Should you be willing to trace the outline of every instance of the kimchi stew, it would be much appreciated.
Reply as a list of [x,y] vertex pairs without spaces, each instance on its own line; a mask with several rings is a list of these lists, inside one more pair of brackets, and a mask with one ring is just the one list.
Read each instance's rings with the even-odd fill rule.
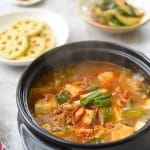
[[29,94],[29,98],[32,103],[33,101],[33,107],[31,111],[35,119],[39,124],[42,127],[48,132],[53,135],[68,141],[80,143],[102,143],[120,140],[133,134],[144,126],[149,119],[150,101],[150,85],[145,80],[143,76],[128,69],[118,65],[110,63],[98,61],[85,61],[62,68],[48,73],[41,77],[42,78],[31,87]]

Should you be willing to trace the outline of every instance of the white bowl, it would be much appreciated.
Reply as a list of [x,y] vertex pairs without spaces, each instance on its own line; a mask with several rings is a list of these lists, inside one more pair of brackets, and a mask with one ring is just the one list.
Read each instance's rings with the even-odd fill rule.
[[30,0],[26,1],[20,0],[7,0],[8,2],[16,5],[24,6],[28,6],[36,4],[43,1],[44,0]]
[[[47,10],[39,9],[23,9],[25,10],[21,10],[8,13],[1,15],[0,16],[0,23],[1,21],[0,31],[6,29],[15,22],[21,19],[25,19],[23,18],[30,19],[36,19],[40,21],[42,21],[46,23],[52,28],[54,35],[55,36],[57,45],[55,46],[60,46],[66,43],[68,39],[69,33],[69,29],[67,24],[63,18],[57,14],[53,12]],[[7,64],[7,65],[20,66],[25,66],[30,64],[33,60],[8,60],[1,57],[0,58],[0,63]]]
[[125,33],[130,32],[136,30],[140,27],[149,22],[150,20],[150,1],[148,0],[128,0],[128,2],[134,6],[143,10],[145,14],[140,23],[136,25],[123,27],[113,27],[106,25],[102,25],[102,24],[91,21],[91,20],[88,15],[88,11],[89,7],[92,7],[90,6],[96,3],[99,3],[100,0],[79,0],[78,11],[79,14],[81,18],[90,24],[97,27],[103,31],[113,33]]

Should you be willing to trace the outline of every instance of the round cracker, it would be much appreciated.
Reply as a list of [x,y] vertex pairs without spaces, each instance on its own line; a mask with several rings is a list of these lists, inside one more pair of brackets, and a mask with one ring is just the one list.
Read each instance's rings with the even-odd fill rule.
[[44,40],[39,37],[35,36],[33,37],[31,37],[29,41],[29,48],[24,55],[16,59],[19,60],[32,59],[38,57],[39,56],[44,52],[45,48],[45,44]]
[[0,33],[0,55],[5,58],[8,59],[15,59],[20,56],[23,55],[28,47],[28,38],[26,36],[14,31],[10,30],[7,30]]
[[24,20],[20,20],[13,25],[12,26],[11,28],[14,30],[18,30],[17,31],[28,36],[33,36],[38,34],[42,31],[43,27],[43,24],[40,22],[36,20],[32,19],[22,19]]
[[45,51],[49,50],[55,47],[56,45],[56,41],[54,36],[53,33],[52,29],[46,24],[44,24],[44,26],[40,34],[38,35],[45,41],[46,45]]

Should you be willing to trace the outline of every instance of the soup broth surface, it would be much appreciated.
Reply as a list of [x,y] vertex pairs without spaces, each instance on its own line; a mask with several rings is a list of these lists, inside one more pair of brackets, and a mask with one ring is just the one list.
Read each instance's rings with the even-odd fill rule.
[[118,65],[105,62],[95,61],[86,61],[71,65],[61,69],[50,72],[42,77],[30,90],[29,95],[30,103],[31,101],[33,106],[31,109],[33,116],[40,125],[42,127],[51,134],[62,139],[74,142],[83,143],[101,143],[114,141],[122,139],[131,135],[144,126],[149,119],[150,101],[150,86],[144,81],[144,77],[137,73],[134,73],[130,70]]

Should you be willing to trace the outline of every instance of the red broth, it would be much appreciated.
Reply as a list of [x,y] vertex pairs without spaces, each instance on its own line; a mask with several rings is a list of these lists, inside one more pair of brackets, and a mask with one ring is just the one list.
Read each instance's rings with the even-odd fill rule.
[[51,72],[45,75],[31,88],[29,97],[34,104],[34,107],[32,111],[34,117],[39,124],[47,131],[51,134],[62,139],[75,142],[82,143],[101,143],[119,140],[124,138],[132,134],[144,126],[149,118],[148,111],[150,108],[150,86],[144,81],[144,77],[125,68],[114,64],[104,62],[94,61],[86,61],[88,62],[83,62],[73,65],[71,65],[62,69]]

